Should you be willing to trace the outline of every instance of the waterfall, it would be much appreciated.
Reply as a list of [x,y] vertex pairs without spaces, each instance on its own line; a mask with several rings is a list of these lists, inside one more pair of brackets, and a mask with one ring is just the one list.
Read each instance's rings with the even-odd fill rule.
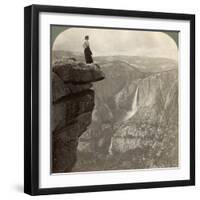
[[111,138],[110,145],[108,151],[109,155],[110,155],[114,154],[112,152],[112,145],[113,143]]
[[133,100],[131,110],[127,112],[126,116],[124,117],[124,121],[128,120],[129,119],[134,116],[134,115],[137,111],[138,108],[137,107],[138,91],[138,87],[137,87]]

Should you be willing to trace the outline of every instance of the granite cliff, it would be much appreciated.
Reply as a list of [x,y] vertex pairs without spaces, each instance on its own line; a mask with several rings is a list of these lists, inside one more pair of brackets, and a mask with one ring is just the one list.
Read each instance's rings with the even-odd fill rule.
[[88,126],[91,122],[92,117],[92,113],[95,103],[95,93],[92,88],[93,84],[91,83],[104,79],[104,74],[100,68],[97,64],[92,64],[88,65],[81,62],[79,62],[74,59],[70,59],[66,61],[57,61],[53,63],[52,74],[52,109],[51,119],[52,141],[52,153],[53,151],[52,160],[52,173],[70,172],[75,164],[77,157],[77,148],[79,137],[86,131]]

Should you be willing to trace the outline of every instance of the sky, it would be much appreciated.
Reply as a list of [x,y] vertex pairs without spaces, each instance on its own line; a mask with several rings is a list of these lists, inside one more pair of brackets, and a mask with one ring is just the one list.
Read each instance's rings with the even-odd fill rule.
[[90,39],[89,38],[90,47],[93,53],[93,56],[103,56],[120,55],[137,56],[160,57],[168,58],[176,60],[178,59],[178,52],[176,44],[173,39],[169,37],[169,36],[162,32],[148,31],[125,30],[107,29],[82,28],[71,28],[64,31],[57,36],[53,45],[53,50],[63,50],[75,52],[83,52],[82,43],[83,45],[85,35],[89,35]]

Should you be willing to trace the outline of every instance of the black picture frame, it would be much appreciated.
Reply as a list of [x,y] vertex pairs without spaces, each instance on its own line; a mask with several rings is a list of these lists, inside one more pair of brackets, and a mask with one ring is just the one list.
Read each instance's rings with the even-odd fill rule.
[[[51,6],[43,5],[32,5],[24,8],[24,93],[24,167],[24,192],[31,195],[39,195],[54,194],[67,193],[90,192],[133,189],[154,188],[180,186],[195,185],[195,15],[189,14],[164,13],[158,12],[134,11],[122,10],[100,9],[94,8],[72,7]],[[39,85],[40,87],[39,78],[39,12],[62,13],[71,13],[84,14],[108,16],[119,16],[134,17],[158,19],[183,20],[188,20],[190,24],[190,180],[185,180],[154,182],[136,183],[118,184],[98,185],[74,187],[39,188],[39,106]]]

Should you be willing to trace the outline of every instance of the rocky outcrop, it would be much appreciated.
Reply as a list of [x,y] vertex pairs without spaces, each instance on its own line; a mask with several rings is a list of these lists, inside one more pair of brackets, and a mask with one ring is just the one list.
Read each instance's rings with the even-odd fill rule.
[[89,124],[91,123],[92,113],[95,104],[94,99],[95,94],[92,88],[92,82],[95,82],[104,79],[104,74],[100,68],[97,64],[85,64],[72,59],[64,62],[62,61],[58,61],[53,64],[52,75],[52,109],[51,119],[52,141],[52,150],[53,154],[52,165],[52,173],[65,172],[70,172],[72,169],[76,161],[76,156],[78,141],[79,137],[86,131]]

